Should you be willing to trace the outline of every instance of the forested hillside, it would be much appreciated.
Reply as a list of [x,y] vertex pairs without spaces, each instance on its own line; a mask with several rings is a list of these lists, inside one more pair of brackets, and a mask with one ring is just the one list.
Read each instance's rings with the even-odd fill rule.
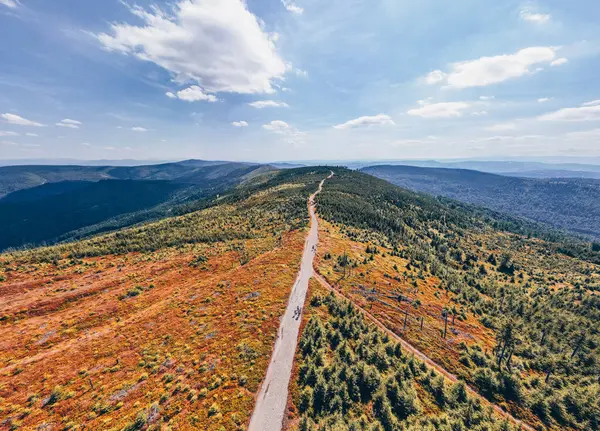
[[199,209],[208,206],[211,199],[237,185],[273,170],[268,166],[238,163],[187,161],[173,164],[131,167],[20,167],[0,168],[0,175],[11,170],[22,172],[52,181],[62,178],[79,178],[72,181],[49,182],[35,187],[21,189],[0,198],[0,250],[10,247],[20,247],[82,238],[93,234],[125,227],[133,224]]
[[[600,419],[599,305],[600,273],[598,254],[590,243],[578,243],[578,259],[565,254],[562,240],[541,239],[546,233],[537,234],[535,226],[489,212],[474,210],[468,206],[418,195],[361,173],[338,170],[317,200],[322,221],[317,270],[338,292],[373,315],[383,325],[411,343],[451,373],[464,380],[488,401],[497,404],[536,428],[558,430],[598,430]],[[376,420],[384,430],[400,429],[398,423],[417,429],[480,429],[488,419],[477,415],[480,407],[470,405],[462,390],[408,362],[404,353],[397,355],[388,339],[355,332],[354,325],[361,324],[351,307],[314,298],[312,306],[328,308],[331,318],[309,322],[301,347],[295,406],[300,416],[299,429],[323,429],[339,421],[341,429],[366,429],[359,424]],[[438,416],[441,411],[449,417],[422,422],[419,418]],[[337,359],[340,355],[353,365],[345,369]],[[390,366],[401,370],[399,375],[389,371]]]
[[187,160],[182,162],[153,165],[132,166],[128,167],[118,166],[47,166],[43,165],[19,166],[10,166],[0,167],[0,197],[16,191],[46,184],[67,181],[99,181],[105,179],[136,180],[179,180],[184,183],[197,183],[215,178],[227,176],[234,171],[244,169],[251,171],[258,168],[258,164],[194,160]]
[[509,177],[461,169],[422,168],[407,166],[374,166],[363,168],[364,172],[378,177],[405,188],[438,196],[443,196],[469,203],[483,206],[502,212],[545,223],[553,227],[600,239],[600,180],[575,178],[543,179]]

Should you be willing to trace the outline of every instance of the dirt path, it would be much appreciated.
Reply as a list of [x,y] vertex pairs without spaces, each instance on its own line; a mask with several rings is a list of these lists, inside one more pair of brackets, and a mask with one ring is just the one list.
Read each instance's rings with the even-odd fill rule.
[[[457,377],[435,362],[414,346],[389,329],[374,316],[347,297],[340,291],[330,285],[324,277],[315,271],[314,277],[322,286],[333,292],[339,297],[349,300],[357,308],[370,320],[377,326],[396,340],[400,342],[404,350],[413,354],[427,365],[446,377],[449,380],[455,383],[459,381]],[[467,384],[467,390],[471,395],[481,399],[484,404],[490,406],[502,417],[507,419],[524,430],[531,431],[537,431],[533,427],[514,417],[499,406],[492,403],[480,394],[472,387]]]
[[[313,261],[318,241],[318,220],[315,212],[314,197],[321,192],[325,179],[320,182],[318,190],[308,199],[308,209],[311,220],[311,225],[304,248],[300,271],[291,292],[287,307],[281,321],[270,364],[256,400],[254,411],[247,431],[281,431],[288,397],[288,388],[297,344],[302,312],[308,288],[309,279],[313,276]],[[333,177],[333,171],[328,178]]]

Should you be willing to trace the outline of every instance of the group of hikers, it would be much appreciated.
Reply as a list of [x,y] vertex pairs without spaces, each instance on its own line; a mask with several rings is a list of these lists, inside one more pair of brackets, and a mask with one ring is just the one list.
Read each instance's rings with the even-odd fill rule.
[[296,320],[298,320],[300,317],[302,312],[302,308],[299,306],[298,305],[294,311],[294,316],[292,317]]

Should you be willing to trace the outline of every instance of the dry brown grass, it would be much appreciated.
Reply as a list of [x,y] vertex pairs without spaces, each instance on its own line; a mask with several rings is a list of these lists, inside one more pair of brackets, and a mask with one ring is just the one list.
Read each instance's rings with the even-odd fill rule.
[[[267,236],[244,242],[247,253],[255,258],[240,266],[239,241],[161,250],[157,252],[59,262],[59,267],[52,264],[21,265],[10,270],[0,288],[0,404],[0,416],[6,419],[0,427],[29,429],[52,424],[60,429],[84,426],[88,429],[118,430],[135,423],[137,415],[155,427],[161,425],[176,429],[243,429],[249,418],[257,390],[266,369],[282,311],[295,278],[306,232],[298,231],[285,235],[281,244]],[[209,259],[200,266],[189,266],[201,254]]]

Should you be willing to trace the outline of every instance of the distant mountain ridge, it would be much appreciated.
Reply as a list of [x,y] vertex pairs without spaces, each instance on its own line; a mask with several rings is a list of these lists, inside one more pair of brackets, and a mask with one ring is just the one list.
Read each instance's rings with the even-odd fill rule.
[[38,186],[43,184],[64,181],[99,181],[105,179],[138,180],[180,180],[184,182],[194,183],[214,177],[220,177],[225,173],[232,172],[238,169],[245,169],[258,168],[259,164],[220,161],[186,160],[180,162],[151,165],[131,166],[113,166],[45,165],[10,166],[0,167],[0,197],[18,190]]
[[207,200],[237,185],[274,170],[272,166],[246,163],[193,160],[183,162],[131,167],[111,166],[19,166],[0,168],[0,249],[81,238],[97,233],[129,226],[133,224],[161,218],[177,212],[187,212],[207,205]]
[[356,162],[348,164],[348,167],[355,169],[361,169],[376,166],[411,166],[425,168],[465,169],[507,176],[539,178],[585,178],[600,179],[600,165],[579,163],[565,162],[560,163],[556,162],[510,161],[461,160],[456,161],[448,160],[398,160],[386,162],[380,161]]
[[578,234],[600,239],[600,181],[593,179],[572,178],[548,179],[510,177],[462,169],[434,168],[426,168],[410,166],[384,166],[363,167],[362,171],[408,189],[429,194],[443,196],[525,218]]

